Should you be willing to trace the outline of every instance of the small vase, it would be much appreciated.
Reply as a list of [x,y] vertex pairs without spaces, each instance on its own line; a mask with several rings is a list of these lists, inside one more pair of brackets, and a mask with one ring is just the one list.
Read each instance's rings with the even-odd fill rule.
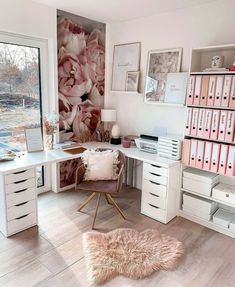
[[52,134],[48,135],[45,135],[45,149],[49,150],[53,149],[54,143],[54,135]]

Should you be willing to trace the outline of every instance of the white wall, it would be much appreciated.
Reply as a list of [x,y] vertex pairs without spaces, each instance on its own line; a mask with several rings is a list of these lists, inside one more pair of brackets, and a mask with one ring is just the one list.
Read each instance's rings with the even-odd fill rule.
[[219,0],[214,2],[176,11],[116,24],[110,24],[108,31],[108,45],[109,49],[106,62],[107,74],[107,86],[105,103],[106,107],[113,107],[117,108],[118,122],[121,128],[122,134],[135,134],[144,133],[151,134],[155,126],[163,126],[167,127],[169,133],[183,134],[184,108],[162,107],[144,104],[142,95],[114,93],[110,92],[111,82],[113,45],[117,44],[141,41],[141,91],[143,91],[144,79],[146,70],[147,54],[149,50],[166,48],[183,47],[182,71],[187,71],[189,66],[190,48],[211,45],[235,43],[235,27],[234,22],[235,0]]

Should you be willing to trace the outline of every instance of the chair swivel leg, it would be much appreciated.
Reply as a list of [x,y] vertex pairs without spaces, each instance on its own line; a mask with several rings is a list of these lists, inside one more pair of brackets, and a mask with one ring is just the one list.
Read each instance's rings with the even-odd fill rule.
[[126,218],[123,213],[122,211],[116,203],[110,194],[107,194],[107,196],[111,202],[112,202],[114,206],[123,218],[126,219]]
[[90,198],[86,199],[86,201],[79,207],[78,211],[81,211],[83,207],[84,208],[90,201],[90,199],[91,201],[96,194],[96,192],[94,192],[88,197]]
[[99,193],[97,201],[95,213],[92,225],[92,229],[94,229],[95,222],[97,215],[98,210],[100,201],[101,193]]

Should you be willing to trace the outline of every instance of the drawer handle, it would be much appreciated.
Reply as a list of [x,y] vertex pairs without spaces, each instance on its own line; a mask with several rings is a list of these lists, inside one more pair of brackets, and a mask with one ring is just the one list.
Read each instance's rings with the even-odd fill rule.
[[14,184],[18,184],[24,182],[28,181],[27,180],[26,178],[25,180],[21,180],[21,181],[14,182]]
[[25,170],[21,171],[15,172],[12,174],[19,174],[24,173],[28,170]]
[[21,216],[17,218],[15,218],[15,220],[19,220],[23,218],[28,216],[30,214],[26,214],[26,215]]
[[26,191],[28,189],[23,189],[21,190],[13,192],[15,193],[20,193]]
[[151,204],[149,204],[150,206],[155,208],[158,209],[160,208],[158,207],[157,207]]
[[157,182],[150,181],[151,183],[156,185],[160,185],[160,183],[155,183]]
[[19,206],[26,205],[24,204],[28,203],[28,201],[14,205],[18,207]]
[[152,166],[158,168],[162,168],[162,167],[157,165],[151,164]]
[[154,174],[156,173],[151,173],[152,175],[156,176],[160,176],[162,175]]
[[150,192],[150,194],[156,197],[161,197],[158,195],[154,194]]

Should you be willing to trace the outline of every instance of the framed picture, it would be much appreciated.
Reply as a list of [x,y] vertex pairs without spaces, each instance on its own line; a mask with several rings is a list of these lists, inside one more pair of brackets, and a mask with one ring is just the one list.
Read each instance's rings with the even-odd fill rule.
[[167,75],[169,73],[179,72],[180,71],[182,52],[182,48],[176,48],[174,49],[169,49],[150,51],[148,55],[147,67],[145,87],[145,93],[144,98],[146,103],[154,104],[159,103],[165,103],[165,94]]
[[126,91],[132,91],[136,92],[138,91],[139,79],[139,73],[140,75],[139,71],[128,71],[126,74]]
[[139,71],[140,61],[140,42],[135,42],[137,43],[131,43],[119,45],[115,45],[114,47],[113,60],[112,81],[112,85],[111,89],[114,91],[125,91],[126,89],[126,76],[128,71]]
[[185,103],[186,92],[187,88],[188,74],[187,72],[181,72],[179,73],[168,73],[167,76],[166,88],[165,95],[165,102],[167,103],[176,104],[180,104],[184,105]]
[[25,135],[27,151],[30,152],[42,151],[43,149],[43,145],[42,132],[41,128],[28,128],[30,129],[25,129]]

